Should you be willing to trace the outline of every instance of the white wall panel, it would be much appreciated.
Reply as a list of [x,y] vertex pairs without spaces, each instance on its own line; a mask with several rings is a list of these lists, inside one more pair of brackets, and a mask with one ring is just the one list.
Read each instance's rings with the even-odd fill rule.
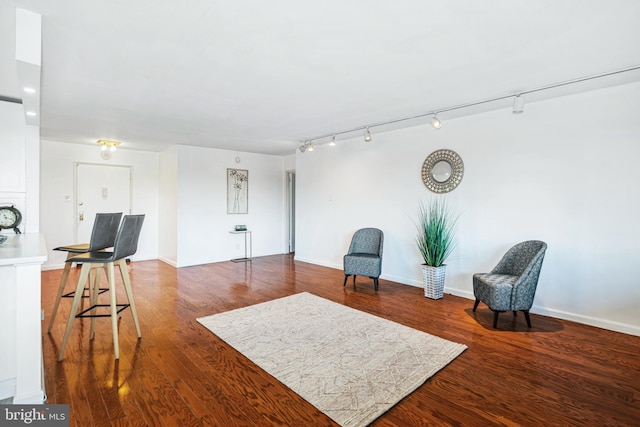
[[178,175],[177,166],[177,152],[176,145],[160,153],[159,190],[159,222],[160,232],[158,233],[159,245],[159,258],[173,266],[177,266],[177,193],[177,179]]
[[[271,255],[285,252],[284,231],[284,174],[282,157],[229,151],[188,146],[178,146],[178,195],[177,199],[178,259],[178,267],[213,262],[224,261],[244,256],[244,241],[242,236],[228,233],[237,224],[245,224],[253,234],[253,256]],[[227,214],[226,197],[226,176],[227,168],[245,169],[249,171],[248,202],[248,214]],[[240,164],[235,161],[235,157],[240,157]]]

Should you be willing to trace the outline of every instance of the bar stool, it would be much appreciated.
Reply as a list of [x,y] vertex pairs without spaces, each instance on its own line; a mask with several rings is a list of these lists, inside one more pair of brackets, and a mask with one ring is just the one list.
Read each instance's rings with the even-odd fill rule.
[[[118,314],[129,306],[131,311],[138,338],[141,338],[141,334],[125,257],[133,255],[137,250],[138,241],[145,215],[125,215],[116,236],[112,251],[101,251],[84,253],[67,259],[67,263],[77,262],[82,264],[81,270],[63,340],[58,361],[62,360],[72,327],[74,318],[91,317],[91,326],[90,339],[93,339],[95,317],[111,317],[115,359],[119,359],[118,328],[117,324]],[[82,293],[91,268],[105,268],[109,284],[110,304],[97,304],[98,294],[96,289],[91,295],[91,306],[78,314],[78,306],[82,297]],[[119,267],[127,298],[129,304],[117,304],[115,285],[114,270],[115,264]],[[110,307],[110,314],[96,314],[97,307]],[[94,287],[98,287],[98,279],[94,283]]]
[[[113,246],[122,215],[122,213],[97,213],[95,218],[89,243],[77,244],[57,247],[52,250],[67,252],[67,260],[75,255],[90,252],[99,251]],[[72,263],[66,261],[65,264],[56,297],[47,332],[51,332],[57,312],[61,298],[74,298],[75,291],[64,293]],[[81,297],[86,298],[91,297],[86,295],[83,288]],[[108,289],[99,289],[100,293],[107,291]]]

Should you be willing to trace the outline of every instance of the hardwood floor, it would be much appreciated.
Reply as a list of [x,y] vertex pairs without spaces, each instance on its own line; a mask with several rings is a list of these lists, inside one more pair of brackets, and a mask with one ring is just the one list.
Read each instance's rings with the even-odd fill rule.
[[[56,362],[71,301],[64,298],[51,334],[45,333],[62,270],[42,272],[43,307],[46,311],[43,332],[45,379],[48,403],[70,403],[71,426],[160,426],[164,425],[195,426],[333,426],[334,422],[197,323],[196,318],[305,291],[328,299],[469,346],[466,351],[371,425],[376,426],[500,425],[505,426],[631,426],[640,424],[640,338],[556,319],[532,314],[532,329],[528,330],[523,315],[501,314],[497,330],[492,329],[492,313],[482,303],[476,313],[472,312],[473,301],[445,294],[442,300],[426,299],[421,289],[382,280],[378,292],[373,291],[373,280],[359,278],[357,288],[342,285],[342,271],[295,261],[289,254],[256,258],[250,263],[225,262],[177,269],[158,261],[134,262],[129,266],[143,337],[138,341],[129,310],[124,311],[119,322],[120,360],[114,360],[109,318],[98,319],[95,340],[89,341],[89,319],[75,320],[63,362]],[[73,268],[68,288],[72,287],[80,269]]]

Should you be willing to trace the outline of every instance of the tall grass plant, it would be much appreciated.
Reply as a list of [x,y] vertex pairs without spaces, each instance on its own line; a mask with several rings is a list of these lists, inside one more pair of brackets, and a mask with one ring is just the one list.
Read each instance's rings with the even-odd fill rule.
[[420,202],[418,218],[416,225],[418,231],[417,240],[417,245],[426,265],[434,267],[441,267],[453,251],[455,245],[454,237],[456,224],[458,217],[452,213],[445,199],[431,199],[427,204]]

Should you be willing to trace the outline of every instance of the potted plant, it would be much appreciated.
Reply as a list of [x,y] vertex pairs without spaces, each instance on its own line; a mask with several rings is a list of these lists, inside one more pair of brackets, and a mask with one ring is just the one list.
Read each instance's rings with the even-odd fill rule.
[[426,205],[421,202],[416,226],[418,230],[417,245],[424,261],[422,267],[425,296],[434,299],[439,299],[443,297],[446,267],[444,263],[455,247],[454,238],[457,217],[453,216],[445,200],[433,199]]

